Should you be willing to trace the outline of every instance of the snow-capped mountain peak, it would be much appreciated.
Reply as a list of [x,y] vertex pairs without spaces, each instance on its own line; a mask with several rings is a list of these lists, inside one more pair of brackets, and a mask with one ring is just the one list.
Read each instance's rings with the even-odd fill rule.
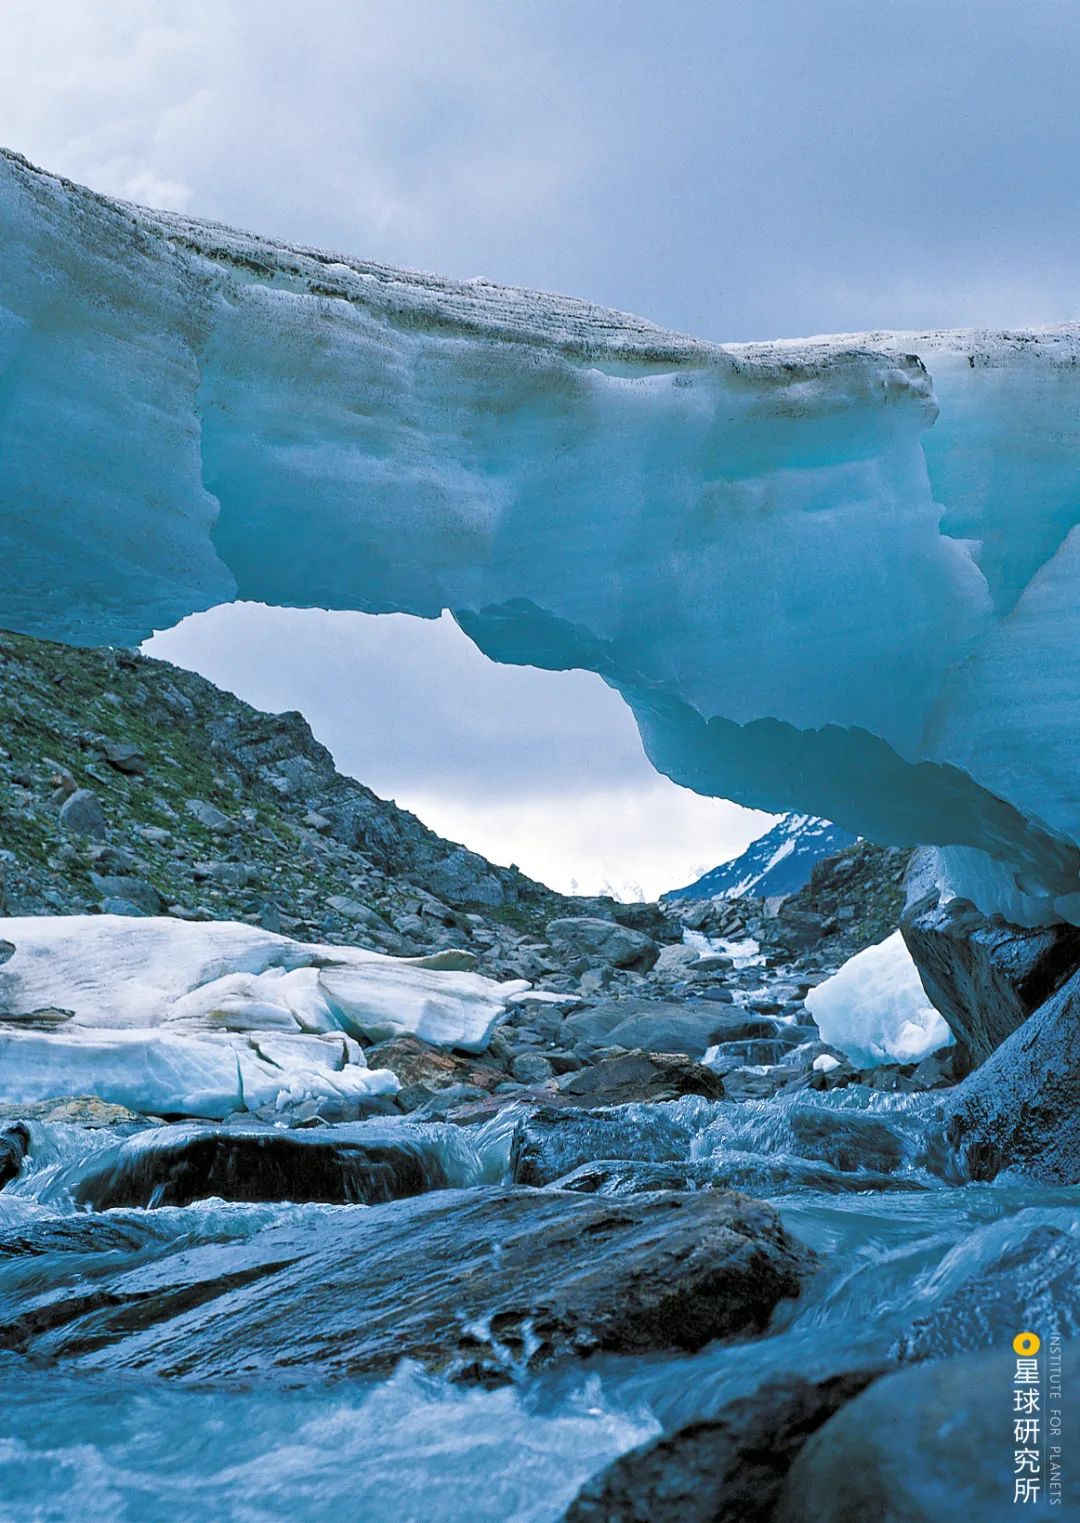
[[858,838],[828,821],[806,814],[788,813],[737,857],[714,868],[686,887],[670,891],[664,899],[753,896],[764,897],[794,893],[804,886],[818,861],[839,851]]

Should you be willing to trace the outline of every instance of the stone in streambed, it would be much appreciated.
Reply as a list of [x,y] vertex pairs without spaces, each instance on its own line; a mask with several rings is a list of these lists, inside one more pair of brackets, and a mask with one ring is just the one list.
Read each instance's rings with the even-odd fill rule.
[[832,1194],[870,1191],[916,1191],[927,1188],[921,1181],[872,1172],[846,1173],[825,1164],[788,1157],[747,1153],[741,1158],[729,1155],[694,1160],[652,1163],[614,1159],[585,1163],[555,1181],[549,1188],[618,1196],[635,1195],[663,1189],[735,1189],[758,1195],[798,1189],[809,1189]]
[[30,1144],[30,1131],[21,1121],[11,1125],[0,1128],[0,1189],[17,1177],[20,1172]]
[[[1015,1523],[1018,1515],[1049,1516],[1066,1513],[1066,1508],[1047,1508],[1047,1472],[1036,1508],[1014,1502],[1014,1448],[1011,1393],[1017,1358],[1008,1342],[991,1352],[963,1356],[883,1376],[846,1405],[811,1438],[790,1469],[773,1523],[892,1523],[955,1523],[959,1519],[990,1523]],[[1066,1390],[1074,1383],[1078,1352],[1076,1344],[1064,1344],[1063,1357]]]
[[[891,1351],[899,1358],[912,1361],[969,1352],[980,1348],[1008,1348],[1017,1329],[1037,1328],[1044,1343],[1053,1336],[1067,1339],[1080,1337],[1080,1252],[1071,1211],[1067,1205],[1060,1210],[1058,1224],[1044,1221],[1025,1228],[1023,1217],[982,1227],[952,1251],[933,1279],[934,1300],[928,1312],[913,1321]],[[986,1252],[983,1245],[992,1246],[1005,1232],[1007,1240],[993,1252]]]
[[679,1053],[638,1051],[615,1056],[568,1074],[559,1080],[559,1093],[566,1103],[590,1106],[615,1106],[633,1103],[657,1103],[677,1099],[687,1095],[700,1095],[710,1099],[722,1099],[725,1095],[723,1081],[713,1070]]
[[610,1000],[568,1016],[562,1026],[567,1043],[644,1049],[655,1052],[681,1052],[691,1057],[701,1058],[709,1047],[725,1041],[775,1037],[777,1023],[749,1015],[742,1011],[720,1009],[711,1004],[691,1005],[675,1001]]
[[249,1127],[197,1127],[178,1125],[138,1135],[95,1157],[89,1166],[81,1168],[74,1192],[77,1205],[92,1208],[183,1206],[211,1196],[244,1203],[277,1201],[375,1204],[471,1181],[463,1155],[448,1167],[437,1128],[412,1128],[396,1121],[391,1126],[364,1124],[307,1131]]
[[684,1426],[620,1457],[586,1484],[565,1515],[563,1523],[770,1523],[788,1470],[811,1436],[882,1373],[877,1368],[847,1372],[816,1382],[798,1379],[771,1382],[752,1395],[733,1402],[715,1417]]
[[644,1108],[632,1107],[595,1111],[544,1105],[518,1123],[512,1140],[510,1164],[511,1176],[515,1182],[533,1186],[550,1186],[582,1165],[604,1160],[621,1160],[684,1166],[696,1128],[694,1120],[683,1117],[665,1106]]
[[[5,1294],[5,1275],[25,1279],[23,1234],[0,1234],[0,1346],[77,1365],[199,1379],[314,1380],[391,1371],[404,1357],[460,1380],[495,1384],[561,1359],[600,1353],[692,1352],[714,1339],[761,1332],[779,1301],[796,1295],[815,1259],[785,1232],[773,1208],[739,1195],[716,1192],[654,1194],[627,1201],[511,1188],[451,1191],[267,1227],[248,1237],[199,1237],[199,1225],[167,1246],[158,1240],[149,1259],[134,1266],[102,1264],[87,1276],[99,1230],[108,1235],[114,1216],[77,1215],[48,1256],[38,1256],[32,1292]],[[83,1279],[75,1297],[70,1282],[76,1266]]]

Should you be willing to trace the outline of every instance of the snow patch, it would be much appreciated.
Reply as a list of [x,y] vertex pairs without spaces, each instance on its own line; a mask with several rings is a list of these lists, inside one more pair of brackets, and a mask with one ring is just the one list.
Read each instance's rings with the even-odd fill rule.
[[469,1051],[481,1051],[512,998],[530,988],[525,979],[499,984],[474,973],[446,970],[446,955],[402,960],[356,948],[303,943],[243,924],[99,915],[0,919],[0,936],[16,949],[0,970],[0,1099],[19,1103],[62,1094],[89,1094],[152,1113],[222,1116],[233,1110],[314,1097],[386,1094],[399,1088],[392,1072],[368,1069],[359,1040],[377,1041],[403,1034]]

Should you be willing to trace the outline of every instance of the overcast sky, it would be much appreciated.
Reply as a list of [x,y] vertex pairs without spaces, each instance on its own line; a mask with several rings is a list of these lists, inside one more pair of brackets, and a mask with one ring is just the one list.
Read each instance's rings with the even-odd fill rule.
[[[97,189],[395,263],[570,292],[721,341],[880,327],[1014,325],[1080,317],[1080,3],[1076,0],[318,0],[50,0],[5,0],[0,11],[0,141]],[[616,702],[595,678],[485,671],[451,629],[430,625],[411,638],[396,619],[381,632],[331,616],[277,616],[270,670],[265,619],[251,610],[186,628],[168,649],[256,700],[301,706],[349,769],[490,854],[566,882],[659,888],[720,857],[759,823],[652,780]],[[460,704],[445,702],[417,728],[412,679],[435,675],[443,662],[450,683],[473,683],[468,728]],[[603,797],[620,826],[596,841]],[[535,704],[552,744],[522,721]],[[505,718],[508,704],[523,738],[516,748]],[[363,731],[361,710],[375,710],[379,729]],[[591,737],[602,715],[608,745]]]

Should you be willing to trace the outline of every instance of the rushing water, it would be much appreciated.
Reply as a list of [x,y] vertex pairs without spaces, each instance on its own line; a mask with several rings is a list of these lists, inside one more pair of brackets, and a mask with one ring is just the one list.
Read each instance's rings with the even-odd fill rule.
[[[342,1381],[287,1389],[269,1382],[240,1388],[183,1386],[131,1375],[79,1374],[34,1366],[18,1355],[0,1355],[4,1420],[0,1442],[0,1518],[5,1523],[211,1523],[414,1523],[555,1523],[585,1478],[636,1443],[792,1371],[818,1376],[889,1355],[913,1327],[1041,1226],[1075,1233],[1080,1189],[1041,1187],[1007,1177],[988,1185],[956,1181],[936,1133],[934,1097],[897,1097],[851,1088],[824,1096],[735,1105],[693,1099],[631,1112],[640,1125],[638,1157],[684,1158],[718,1175],[737,1165],[740,1185],[774,1200],[790,1230],[819,1253],[822,1265],[798,1301],[781,1306],[767,1337],[731,1345],[712,1345],[693,1357],[604,1358],[551,1370],[496,1390],[461,1389],[404,1363],[390,1379]],[[72,1127],[34,1127],[31,1169],[0,1197],[0,1303],[50,1271],[47,1261],[2,1263],[5,1233],[72,1213],[78,1180],[118,1138]],[[244,1237],[282,1220],[302,1221],[311,1234],[342,1211],[379,1210],[362,1206],[238,1205],[215,1201],[155,1212],[116,1212],[116,1221],[152,1218],[156,1241],[180,1238],[213,1219],[215,1230]],[[506,1164],[512,1115],[467,1134],[444,1129],[458,1182],[484,1188]],[[868,1124],[882,1155],[862,1178],[832,1130]],[[1000,1312],[982,1296],[978,1337],[1012,1335],[1016,1287],[1001,1283]]]

